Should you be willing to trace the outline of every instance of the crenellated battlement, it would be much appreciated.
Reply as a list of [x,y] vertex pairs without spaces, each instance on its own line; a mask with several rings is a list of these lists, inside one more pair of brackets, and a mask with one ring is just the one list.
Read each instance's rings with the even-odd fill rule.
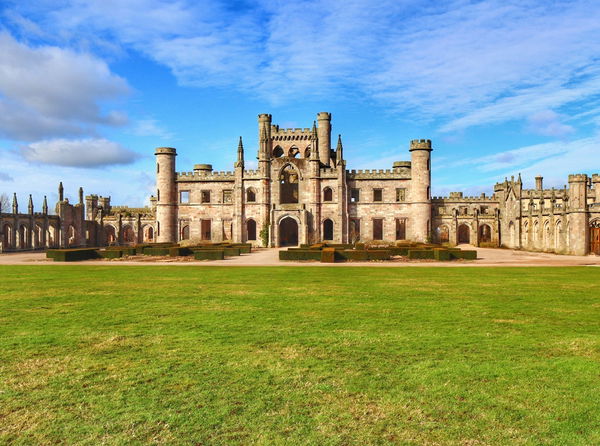
[[234,172],[230,171],[195,171],[191,172],[176,172],[176,181],[180,182],[191,181],[234,181],[235,179]]
[[431,140],[427,139],[416,139],[410,141],[410,147],[409,151],[418,150],[432,150],[432,147]]
[[588,181],[588,175],[586,174],[570,174],[568,177],[568,181],[569,183],[586,182]]
[[407,168],[396,168],[394,169],[380,169],[350,170],[346,170],[347,178],[350,179],[356,180],[361,179],[411,179],[411,170]]
[[291,128],[281,129],[276,125],[271,128],[272,129],[271,134],[272,132],[271,141],[283,141],[304,140],[308,141],[311,137],[311,128]]
[[465,204],[497,204],[498,200],[495,195],[489,196],[482,194],[479,196],[465,196],[460,192],[452,192],[447,196],[435,196],[431,198],[432,204],[456,203]]

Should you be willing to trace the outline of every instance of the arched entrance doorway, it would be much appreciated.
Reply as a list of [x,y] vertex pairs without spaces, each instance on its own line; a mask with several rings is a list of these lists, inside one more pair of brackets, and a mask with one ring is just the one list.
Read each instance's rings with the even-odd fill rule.
[[247,240],[254,241],[256,240],[256,224],[255,220],[251,219],[247,219]]
[[590,252],[595,254],[600,255],[600,220],[595,220],[590,223]]
[[294,219],[290,217],[286,217],[281,220],[279,224],[279,246],[298,246],[298,224]]
[[470,229],[468,225],[464,224],[460,224],[458,227],[458,235],[457,239],[459,244],[466,244],[470,243]]
[[491,241],[491,228],[490,226],[486,224],[482,224],[479,228],[479,242],[482,243],[490,243]]
[[332,241],[334,237],[334,225],[332,220],[328,219],[325,219],[323,223],[323,240],[330,241]]

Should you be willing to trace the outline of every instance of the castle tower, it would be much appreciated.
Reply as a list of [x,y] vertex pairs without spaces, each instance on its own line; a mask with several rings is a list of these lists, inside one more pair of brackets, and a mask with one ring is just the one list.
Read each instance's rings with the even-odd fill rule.
[[317,128],[318,143],[319,149],[319,157],[322,164],[329,166],[330,164],[331,138],[331,113],[325,112],[321,112],[317,114],[318,127]]
[[176,152],[176,148],[164,147],[158,147],[155,152],[157,164],[156,185],[157,183],[157,200],[156,217],[158,226],[157,229],[157,242],[177,242],[177,228],[176,219],[177,207],[175,162]]
[[594,202],[596,203],[600,203],[600,175],[596,174],[592,174],[592,182],[594,190],[595,195],[594,196]]
[[261,160],[265,161],[271,159],[271,149],[270,145],[271,137],[271,132],[272,114],[259,114],[258,117],[259,155],[258,153],[259,165]]
[[569,213],[568,218],[569,226],[568,241],[569,251],[575,255],[587,255],[589,239],[589,233],[587,209],[588,176],[585,174],[576,174],[568,176],[569,188],[568,194],[569,200]]
[[431,212],[430,189],[431,182],[430,155],[432,148],[430,140],[421,139],[410,141],[411,163],[411,216],[410,223],[412,240],[420,242],[427,242],[431,232]]

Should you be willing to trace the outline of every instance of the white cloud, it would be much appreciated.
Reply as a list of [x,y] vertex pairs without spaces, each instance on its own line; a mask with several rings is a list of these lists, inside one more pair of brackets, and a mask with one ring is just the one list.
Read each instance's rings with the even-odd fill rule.
[[75,167],[95,167],[119,164],[130,164],[140,158],[140,155],[124,147],[117,143],[104,139],[93,139],[89,138],[76,140],[57,139],[35,142],[21,148],[21,153],[26,160],[46,164]]
[[561,118],[558,114],[551,110],[544,110],[531,115],[528,119],[528,128],[530,132],[546,136],[559,137],[563,137],[574,132],[575,129],[571,126],[561,122]]
[[31,47],[17,41],[7,33],[0,33],[0,136],[23,141],[30,141],[41,138],[57,136],[93,134],[97,125],[122,125],[128,120],[124,114],[116,111],[102,112],[103,102],[118,98],[128,93],[129,87],[124,79],[112,73],[105,62],[91,55],[51,46]]
[[6,173],[2,172],[0,172],[0,181],[7,182],[9,182],[14,180],[13,177]]
[[143,119],[136,121],[135,125],[132,130],[135,135],[142,136],[155,136],[160,138],[164,140],[168,140],[173,139],[174,135],[166,129],[155,119]]
[[[600,32],[600,9],[587,0],[546,2],[529,0],[514,2],[498,0],[432,2],[384,0],[309,0],[290,2],[270,1],[232,6],[227,2],[196,2],[156,0],[109,1],[71,0],[58,7],[54,3],[42,0],[37,6],[21,7],[44,24],[43,29],[54,28],[61,40],[97,42],[100,48],[122,45],[168,67],[182,84],[204,87],[224,86],[257,95],[274,103],[289,103],[301,98],[338,94],[346,98],[357,95],[377,98],[392,110],[411,114],[416,119],[437,119],[443,132],[454,132],[473,126],[526,118],[546,110],[556,110],[583,101],[600,91],[600,71],[595,66],[600,53],[596,38]],[[550,134],[567,132],[567,127],[549,126],[544,131]]]

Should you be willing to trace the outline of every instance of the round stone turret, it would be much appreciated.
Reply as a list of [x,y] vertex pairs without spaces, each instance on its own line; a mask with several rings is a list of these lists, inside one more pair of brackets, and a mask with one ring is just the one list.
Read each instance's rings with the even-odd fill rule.
[[427,139],[416,139],[410,141],[410,147],[409,151],[418,150],[427,150],[431,151],[432,147],[431,140]]
[[331,113],[325,112],[318,112],[317,117],[318,126],[317,129],[319,158],[322,164],[329,166],[330,164],[331,140]]
[[212,164],[195,164],[193,170],[201,174],[207,174],[211,172],[212,172],[213,168]]
[[175,165],[176,149],[169,147],[160,147],[155,149],[155,153],[157,165],[156,177],[157,199],[156,217],[158,225],[157,230],[157,242],[176,242],[176,209],[177,201],[176,180]]

